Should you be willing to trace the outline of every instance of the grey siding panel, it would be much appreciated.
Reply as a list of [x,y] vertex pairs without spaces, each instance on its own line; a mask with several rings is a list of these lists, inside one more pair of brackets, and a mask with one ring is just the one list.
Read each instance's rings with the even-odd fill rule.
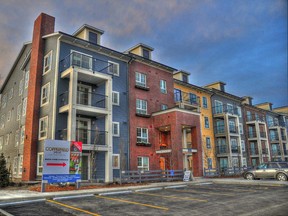
[[99,180],[104,180],[105,178],[105,152],[97,152],[96,157],[96,179]]

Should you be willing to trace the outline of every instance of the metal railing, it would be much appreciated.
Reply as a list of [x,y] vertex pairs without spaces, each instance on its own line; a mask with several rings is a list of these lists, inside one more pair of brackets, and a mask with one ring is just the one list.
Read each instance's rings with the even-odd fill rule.
[[240,113],[239,115],[238,110],[236,106],[234,106],[232,107],[226,104],[222,104],[224,105],[215,106],[212,108],[214,116],[216,114],[223,114],[230,113],[228,114],[238,115],[239,117]]
[[256,131],[249,131],[248,134],[248,138],[257,138],[257,134]]
[[258,148],[250,148],[250,155],[258,155],[259,153]]
[[93,58],[93,57],[82,54],[75,52],[73,52],[60,61],[60,72],[62,72],[72,66],[87,69],[91,71],[92,72],[99,72],[108,74],[113,75],[113,73],[115,65],[104,60]]
[[206,177],[210,177],[227,176],[240,175],[245,171],[251,168],[249,167],[226,167],[224,168],[207,168],[209,169],[204,168],[204,176]]
[[[103,145],[107,145],[107,140],[108,132],[104,131],[93,130],[89,130],[85,129],[77,128],[75,132],[76,137],[76,141],[79,141],[83,143],[84,144],[90,144]],[[57,131],[59,132],[59,138],[62,140],[67,140],[67,129]]]
[[235,154],[236,153],[240,153],[240,150],[238,146],[231,146],[231,152]]
[[283,122],[279,122],[269,121],[267,122],[268,124],[269,129],[271,127],[275,127],[280,126],[281,127],[285,127],[285,123]]
[[183,170],[160,170],[142,171],[138,170],[136,171],[121,171],[120,174],[120,184],[125,183],[134,183],[153,182],[174,181],[176,181],[183,180],[184,172]]
[[278,141],[279,139],[279,138],[278,134],[270,134],[270,141]]
[[272,156],[281,156],[281,150],[279,149],[273,150],[272,148],[271,154],[272,152]]
[[214,127],[214,130],[216,134],[221,134],[225,133],[225,126],[224,125],[222,126],[218,126]]
[[222,145],[224,146],[216,146],[216,150],[217,154],[224,154],[228,153],[228,146],[226,145]]
[[192,105],[197,106],[201,105],[200,104],[200,100],[199,96],[197,96],[194,94],[181,91],[175,91],[174,94],[174,98],[175,102],[181,102]]
[[238,128],[239,127],[235,126],[230,127],[229,125],[229,132],[232,133],[238,134],[239,133]]
[[[107,98],[109,98],[105,95],[94,93],[81,91],[77,91],[77,96],[76,103],[80,105],[90,106],[100,108],[106,108],[107,106]],[[69,92],[67,91],[59,95],[60,99],[60,107],[69,104]]]
[[262,154],[268,154],[269,153],[268,148],[262,148]]
[[250,115],[246,115],[247,122],[248,121],[258,121],[265,122],[265,117],[260,115],[259,117],[259,115],[251,114]]
[[266,132],[264,132],[260,131],[260,137],[262,138],[266,138],[267,137]]

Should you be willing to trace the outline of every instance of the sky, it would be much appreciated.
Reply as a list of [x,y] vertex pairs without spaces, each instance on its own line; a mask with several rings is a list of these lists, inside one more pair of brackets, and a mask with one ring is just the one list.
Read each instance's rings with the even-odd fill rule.
[[195,85],[202,86],[217,81],[222,81],[226,83],[226,91],[237,96],[253,96],[253,104],[268,102],[273,103],[273,108],[284,106],[288,106],[287,37],[287,0],[83,0],[79,1],[69,0],[0,0],[0,84],[3,83],[24,42],[31,41],[32,37],[33,24],[38,15],[43,12],[55,17],[56,21],[55,31],[61,31],[72,35],[82,24],[88,24],[105,31],[102,37],[102,45],[121,52],[139,43],[144,43],[154,48],[151,59],[183,71],[191,72],[190,82]]

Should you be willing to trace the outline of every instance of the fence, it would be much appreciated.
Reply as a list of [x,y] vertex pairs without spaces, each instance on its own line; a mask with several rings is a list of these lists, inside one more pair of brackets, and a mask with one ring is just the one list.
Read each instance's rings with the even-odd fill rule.
[[120,172],[120,184],[125,183],[134,183],[153,182],[173,181],[176,181],[183,180],[184,172],[183,170],[160,170],[146,171],[142,171],[138,170],[140,171],[124,171]]
[[247,167],[230,167],[228,168],[223,168],[219,169],[215,168],[208,169],[204,168],[204,176],[207,177],[225,176],[241,175],[243,172],[251,168]]

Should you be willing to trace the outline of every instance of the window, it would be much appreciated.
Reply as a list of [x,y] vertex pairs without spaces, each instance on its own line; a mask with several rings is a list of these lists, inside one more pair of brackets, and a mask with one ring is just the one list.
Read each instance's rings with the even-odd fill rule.
[[248,159],[244,158],[242,160],[242,166],[245,167],[243,166],[247,167],[247,160]]
[[21,96],[23,92],[23,80],[24,79],[20,80],[19,85],[19,96]]
[[19,145],[19,130],[20,129],[16,130],[15,135],[15,147]]
[[241,123],[239,123],[239,133],[242,134],[243,134],[243,124]]
[[227,104],[227,112],[231,114],[235,113],[233,111],[233,105],[231,104]]
[[39,120],[39,139],[43,139],[47,138],[48,122],[48,116],[44,117]]
[[136,99],[136,113],[141,114],[147,114],[147,101],[139,99]]
[[167,92],[166,81],[164,80],[160,80],[160,87],[161,93],[162,93],[166,94]]
[[5,145],[8,145],[9,143],[10,134],[9,133],[5,135]]
[[17,174],[18,166],[18,157],[14,157],[13,164],[13,174],[16,175]]
[[191,104],[198,104],[197,97],[198,96],[192,93],[189,93],[190,103]]
[[86,68],[84,69],[92,70],[92,56],[91,56],[81,53],[74,51],[72,51],[71,54],[71,61],[73,66],[77,66],[81,68]]
[[1,117],[0,122],[0,127],[2,130],[5,126],[5,122],[6,116],[4,113]]
[[237,132],[236,129],[235,121],[233,120],[229,120],[229,129],[230,133],[236,133]]
[[0,150],[4,149],[3,148],[3,136],[1,136],[0,139]]
[[93,32],[89,32],[89,42],[91,42],[97,44],[97,34]]
[[174,89],[174,101],[177,102],[181,102],[182,100],[182,94],[181,90],[178,89]]
[[23,116],[27,115],[26,114],[27,102],[27,98],[28,97],[24,98],[23,102],[22,115]]
[[231,139],[231,149],[232,153],[238,153],[238,148],[237,139],[233,139],[235,138]]
[[146,58],[150,59],[150,51],[145,49],[142,49],[143,57]]
[[113,130],[113,134],[112,132],[113,136],[120,136],[120,131],[119,122],[113,122],[112,124]]
[[108,73],[118,76],[119,76],[119,64],[114,62],[108,61]]
[[243,140],[241,140],[241,144],[242,152],[245,152],[245,141]]
[[169,107],[165,104],[161,104],[161,110],[167,110],[168,108]]
[[237,106],[237,112],[240,118],[241,116],[242,118],[242,114],[241,107]]
[[208,103],[207,98],[203,96],[202,99],[202,104],[203,108],[208,108]]
[[206,148],[209,149],[211,148],[211,141],[210,137],[206,137]]
[[120,169],[120,159],[119,161],[120,155],[118,154],[113,154],[112,157],[112,169]]
[[184,74],[182,74],[182,81],[188,83],[188,75]]
[[22,154],[19,158],[18,163],[18,175],[20,176],[22,174],[23,162],[23,156]]
[[237,158],[232,158],[232,166],[235,167],[239,167],[239,159]]
[[215,100],[214,104],[215,102],[215,105],[214,109],[216,110],[214,110],[215,114],[219,114],[223,113],[223,103],[219,101]]
[[12,115],[12,111],[10,110],[8,113],[7,117],[7,121],[8,123],[11,119]]
[[2,98],[2,108],[4,109],[6,107],[7,101],[7,94],[4,94]]
[[14,90],[14,88],[12,87],[9,92],[8,94],[8,98],[11,99],[13,98]]
[[146,128],[137,128],[137,143],[146,143],[147,145],[148,141],[148,129]]
[[52,51],[50,51],[44,58],[43,74],[44,74],[48,73],[51,69],[52,61]]
[[17,121],[20,120],[21,116],[21,105],[20,103],[17,107]]
[[25,88],[27,88],[29,83],[29,72],[28,70],[25,74]]
[[212,169],[212,162],[213,164],[212,158],[209,158],[207,159],[208,163],[208,169]]
[[138,164],[137,163],[138,170],[143,171],[149,171],[149,157],[139,157],[137,158]]
[[50,83],[45,84],[43,87],[42,85],[41,94],[41,107],[49,103],[50,87]]
[[113,91],[112,94],[112,104],[115,105],[119,105],[119,92]]
[[38,153],[37,156],[37,175],[42,175],[43,167],[43,153]]
[[208,117],[204,117],[205,127],[205,128],[209,128],[209,118]]
[[247,111],[246,113],[247,117],[247,121],[252,121],[252,116],[250,111]]
[[136,72],[135,76],[136,74],[136,79],[135,82],[136,80],[136,85],[139,86],[146,87],[146,74],[141,74],[143,73]]
[[25,136],[25,126],[22,126],[21,129],[21,135],[20,140],[20,144],[24,144]]

